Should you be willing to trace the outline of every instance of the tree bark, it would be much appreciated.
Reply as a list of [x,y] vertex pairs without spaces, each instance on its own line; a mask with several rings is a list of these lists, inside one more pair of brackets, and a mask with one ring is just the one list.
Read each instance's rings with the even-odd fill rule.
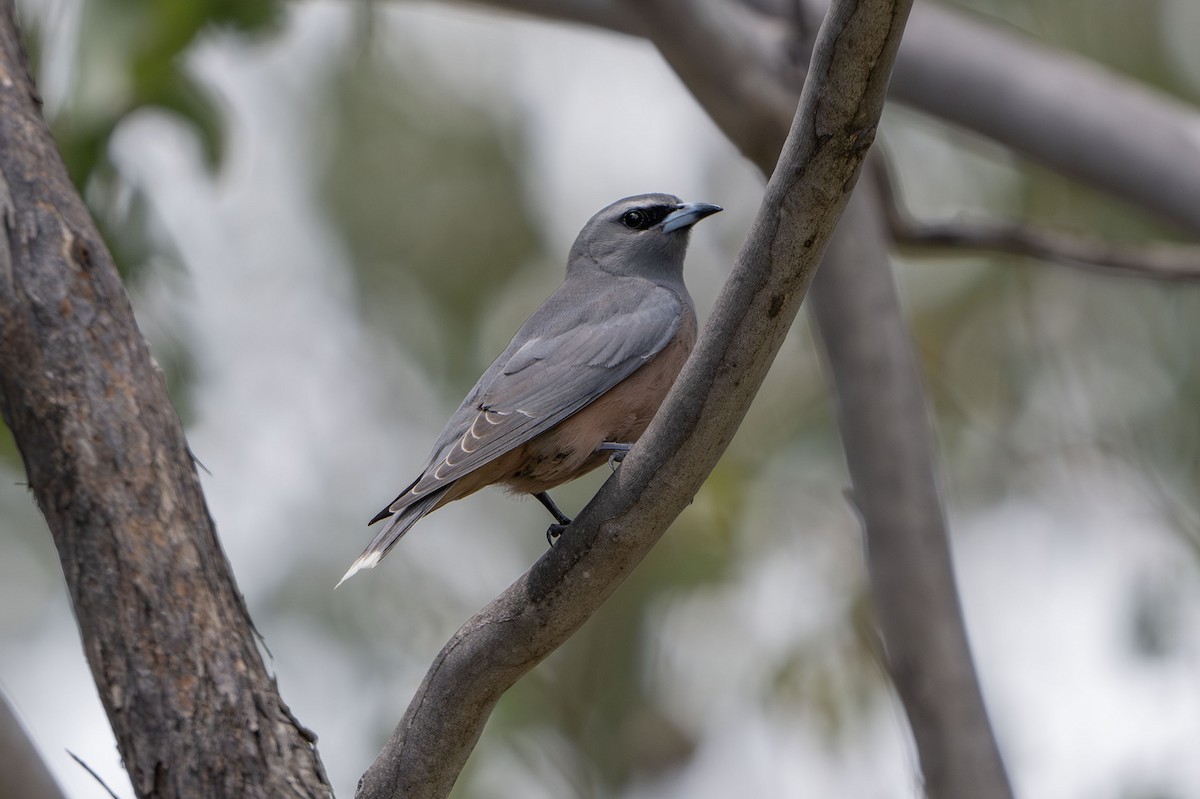
[[209,517],[183,432],[134,317],[109,253],[68,176],[40,113],[40,101],[29,75],[11,0],[0,3],[0,249],[0,408],[20,451],[30,487],[54,537],[90,667],[136,794],[142,797],[322,797],[330,794],[313,742],[282,701],[258,651],[253,628]]
[[[1011,789],[978,686],[959,605],[934,458],[935,446],[921,379],[888,261],[886,236],[874,186],[864,181],[839,226],[831,253],[838,263],[826,265],[813,288],[814,321],[826,349],[839,406],[843,445],[863,517],[875,603],[891,671],[918,746],[926,792],[931,797],[1010,797]],[[772,168],[786,120],[779,117],[776,95],[786,84],[787,66],[747,53],[754,35],[727,5],[716,0],[699,0],[685,26],[678,24],[669,1],[642,4],[638,18],[648,36],[727,136],[768,175]],[[746,84],[764,85],[775,80],[774,90],[742,91]]]
[[876,131],[888,77],[910,4],[907,0],[849,0],[834,3],[814,51],[812,77],[807,83],[790,134],[756,220],[689,362],[645,435],[561,538],[521,579],[468,621],[440,652],[390,740],[359,783],[359,798],[447,796],[496,702],[505,690],[580,627],[635,567],[699,489],[736,431],[793,321]]

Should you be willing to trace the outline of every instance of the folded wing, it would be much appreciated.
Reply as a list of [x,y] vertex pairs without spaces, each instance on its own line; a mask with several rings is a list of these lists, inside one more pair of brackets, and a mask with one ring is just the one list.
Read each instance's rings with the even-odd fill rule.
[[[678,333],[685,306],[673,291],[642,281],[632,281],[607,290],[601,301],[589,304],[583,314],[568,320],[553,312],[554,295],[529,319],[506,350],[485,373],[446,426],[422,475],[372,521],[391,517],[347,574],[375,565],[415,522],[432,509],[452,482],[536,437],[599,398],[659,353]],[[557,328],[540,319],[561,319]]]
[[683,306],[673,293],[657,287],[631,310],[551,336],[533,338],[516,351],[478,392],[470,409],[470,423],[463,432],[445,446],[439,457],[410,491],[417,496],[458,478],[526,442],[582,409],[622,381],[664,348],[678,332]]

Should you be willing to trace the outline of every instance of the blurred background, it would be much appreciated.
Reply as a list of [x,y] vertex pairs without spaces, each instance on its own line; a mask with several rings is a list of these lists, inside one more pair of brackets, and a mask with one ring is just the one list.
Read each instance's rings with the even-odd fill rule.
[[[570,242],[591,213],[622,195],[661,190],[728,209],[695,230],[686,275],[704,317],[755,214],[763,181],[713,126],[647,42],[449,4],[243,1],[23,0],[21,10],[48,119],[124,273],[141,326],[172,387],[222,540],[291,709],[313,731],[336,791],[350,797],[441,646],[466,618],[521,574],[543,552],[547,516],[538,503],[486,491],[424,519],[381,566],[331,590],[370,537],[364,523],[415,476],[447,415],[525,317],[558,284]],[[1015,256],[899,257],[897,270],[934,405],[960,589],[985,696],[1019,796],[1033,798],[1183,799],[1200,793],[1200,286],[1100,277]],[[921,793],[906,720],[879,663],[857,521],[842,493],[848,485],[821,364],[802,315],[736,440],[700,494],[637,573],[584,629],[500,703],[456,790],[455,797],[914,797]],[[104,791],[66,752],[77,754],[122,797],[133,796],[85,662],[51,538],[26,489],[20,457],[0,426],[0,684],[69,797],[101,797]],[[1176,235],[1136,210],[1015,159],[1004,150],[902,108],[889,108],[882,131],[907,204],[921,218],[943,219],[968,211],[1028,219],[1132,242]],[[1200,96],[1200,8],[1191,0],[972,0],[964,5],[1196,103]],[[604,470],[555,493],[568,514],[580,509],[605,477]]]

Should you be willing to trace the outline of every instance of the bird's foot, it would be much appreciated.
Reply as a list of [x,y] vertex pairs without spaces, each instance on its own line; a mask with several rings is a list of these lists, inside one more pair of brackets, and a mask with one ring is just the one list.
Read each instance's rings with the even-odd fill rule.
[[612,442],[603,442],[597,448],[597,452],[611,452],[608,462],[611,469],[615,472],[618,466],[622,461],[632,446],[633,444]]
[[546,491],[533,494],[555,518],[557,523],[549,526],[546,533],[547,542],[552,548],[562,532],[571,524],[572,519],[562,512]]
[[554,547],[556,542],[565,530],[570,524],[569,518],[565,524],[553,524],[548,527],[546,533],[546,538],[550,547]]

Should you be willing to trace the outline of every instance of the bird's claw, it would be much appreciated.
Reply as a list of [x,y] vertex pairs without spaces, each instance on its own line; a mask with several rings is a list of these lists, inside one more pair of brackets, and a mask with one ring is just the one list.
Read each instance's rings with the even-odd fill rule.
[[618,466],[623,460],[631,447],[631,444],[612,442],[604,442],[598,447],[598,451],[609,451],[611,454],[608,459],[608,464],[614,473]]
[[553,548],[557,540],[569,525],[570,523],[570,519],[564,524],[552,524],[547,528],[546,535],[546,539],[550,547]]

